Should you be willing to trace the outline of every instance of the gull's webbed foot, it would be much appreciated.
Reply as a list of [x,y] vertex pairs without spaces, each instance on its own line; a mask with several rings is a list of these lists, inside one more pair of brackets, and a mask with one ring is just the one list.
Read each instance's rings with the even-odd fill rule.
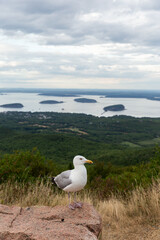
[[72,210],[76,210],[75,209],[74,203],[73,205],[71,204],[69,204],[69,208]]
[[83,204],[84,203],[79,202],[75,202],[74,205],[75,208],[82,208]]

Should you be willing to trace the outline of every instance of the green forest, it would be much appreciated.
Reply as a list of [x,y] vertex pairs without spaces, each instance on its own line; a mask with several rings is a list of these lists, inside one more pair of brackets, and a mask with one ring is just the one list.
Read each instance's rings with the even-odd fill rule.
[[33,181],[39,177],[47,178],[50,176],[54,176],[63,170],[72,169],[72,160],[75,155],[82,155],[94,162],[93,166],[87,166],[88,172],[88,188],[95,192],[99,191],[98,185],[102,184],[99,196],[106,198],[112,192],[120,192],[123,194],[132,189],[138,185],[148,186],[154,179],[158,178],[160,170],[160,150],[159,146],[160,140],[160,118],[136,118],[127,116],[101,117],[95,117],[91,115],[80,114],[45,112],[41,113],[21,112],[8,112],[4,113],[0,113],[0,183],[12,179],[22,182]]

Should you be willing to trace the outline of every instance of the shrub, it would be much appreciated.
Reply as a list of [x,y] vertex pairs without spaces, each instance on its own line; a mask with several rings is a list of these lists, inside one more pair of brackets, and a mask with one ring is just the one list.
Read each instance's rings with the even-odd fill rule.
[[37,178],[38,177],[44,177],[48,175],[56,175],[58,172],[57,166],[51,160],[47,160],[42,156],[40,155],[39,150],[38,152],[36,148],[31,151],[24,151],[26,152],[20,151],[16,151],[15,153],[11,154],[7,154],[3,156],[0,160],[0,182],[2,182],[9,179],[13,179],[17,181],[24,181],[33,180]]

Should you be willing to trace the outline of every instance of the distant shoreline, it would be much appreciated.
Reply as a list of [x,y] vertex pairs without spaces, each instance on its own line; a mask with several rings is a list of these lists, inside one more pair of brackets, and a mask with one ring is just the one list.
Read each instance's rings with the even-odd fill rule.
[[73,94],[69,94],[55,93],[40,93],[37,95],[45,96],[49,96],[62,97],[78,97],[78,95]]
[[82,95],[94,96],[92,95],[100,96],[106,98],[127,98],[146,99],[156,101],[160,101],[160,90],[127,90],[105,89],[36,89],[32,88],[24,89],[17,88],[13,89],[13,88],[7,89],[0,89],[0,94],[13,93],[35,93],[42,96],[46,96],[65,97],[79,97]]

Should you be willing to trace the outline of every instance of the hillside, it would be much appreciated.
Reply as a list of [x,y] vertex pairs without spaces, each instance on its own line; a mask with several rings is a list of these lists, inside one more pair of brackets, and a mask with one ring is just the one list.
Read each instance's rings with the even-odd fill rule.
[[89,115],[81,114],[51,113],[11,112],[0,113],[0,154],[11,153],[15,150],[30,150],[35,147],[46,157],[63,164],[69,161],[77,154],[84,155],[91,159],[107,163],[112,163],[118,165],[131,165],[143,161],[148,161],[154,152],[153,147],[160,142],[160,119],[142,118],[136,118],[124,116],[118,116],[106,118],[104,117],[96,117]]
[[13,176],[17,176],[19,180],[36,178],[40,175],[42,176],[59,174],[57,173],[61,170],[72,168],[72,160],[75,155],[79,154],[83,155],[89,159],[93,160],[94,164],[93,168],[88,168],[89,180],[89,188],[95,190],[99,188],[91,183],[98,181],[103,187],[101,189],[101,196],[106,197],[112,191],[118,190],[123,192],[124,188],[128,190],[132,189],[137,184],[146,184],[150,183],[152,174],[157,178],[159,171],[158,167],[154,171],[155,163],[151,161],[158,150],[155,145],[159,143],[159,139],[160,129],[159,130],[160,119],[141,118],[141,119],[123,116],[107,118],[102,117],[100,118],[89,115],[79,114],[45,113],[37,113],[9,112],[0,114],[0,152],[1,170],[0,175],[1,179],[8,179]]

